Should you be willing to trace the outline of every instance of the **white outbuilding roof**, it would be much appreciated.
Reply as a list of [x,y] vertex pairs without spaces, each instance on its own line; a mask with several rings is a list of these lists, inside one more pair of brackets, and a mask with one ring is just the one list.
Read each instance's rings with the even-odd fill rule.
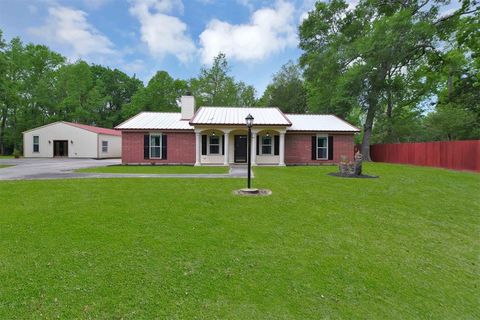
[[193,126],[189,125],[189,120],[181,120],[181,113],[153,112],[142,112],[137,115],[131,118],[126,121],[115,127],[115,129],[122,130],[154,129],[163,130],[193,130]]
[[290,131],[327,131],[350,132],[359,132],[360,129],[333,115],[305,114],[285,114],[292,124],[293,125],[286,130]]
[[201,107],[190,122],[193,125],[245,125],[245,119],[249,113],[254,117],[254,125],[265,125],[290,126],[291,124],[285,115],[277,108],[263,108],[241,107]]

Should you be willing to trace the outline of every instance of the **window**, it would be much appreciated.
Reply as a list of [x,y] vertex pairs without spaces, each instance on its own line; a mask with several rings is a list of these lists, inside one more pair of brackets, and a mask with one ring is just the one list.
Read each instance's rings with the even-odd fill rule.
[[161,159],[161,151],[162,145],[161,147],[162,139],[162,135],[160,134],[151,134],[150,137],[150,158],[154,158]]
[[39,152],[39,136],[33,136],[33,152]]
[[272,153],[272,137],[270,136],[262,136],[261,139],[261,154],[264,155],[271,155]]
[[108,141],[102,141],[102,151],[103,153],[107,153],[108,151]]
[[219,154],[220,152],[220,137],[217,135],[212,135],[210,136],[209,137],[209,154]]
[[324,136],[317,136],[317,159],[320,160],[324,160],[328,159],[328,137]]

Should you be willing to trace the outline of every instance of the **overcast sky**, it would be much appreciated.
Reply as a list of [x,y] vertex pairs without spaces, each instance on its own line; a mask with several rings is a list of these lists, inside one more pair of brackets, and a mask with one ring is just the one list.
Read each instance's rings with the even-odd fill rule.
[[[296,61],[300,55],[298,44],[298,25],[309,10],[313,8],[314,0],[272,1],[232,0],[78,0],[61,1],[47,0],[0,0],[0,26],[7,40],[19,35],[23,41],[47,45],[72,61],[83,59],[91,63],[97,63],[119,69],[131,75],[135,74],[146,83],[157,70],[167,70],[173,77],[187,79],[197,75],[202,65],[211,63],[213,57],[220,51],[225,53],[232,67],[232,73],[238,79],[255,86],[260,96],[276,70],[289,60]],[[350,0],[352,6],[358,0]]]

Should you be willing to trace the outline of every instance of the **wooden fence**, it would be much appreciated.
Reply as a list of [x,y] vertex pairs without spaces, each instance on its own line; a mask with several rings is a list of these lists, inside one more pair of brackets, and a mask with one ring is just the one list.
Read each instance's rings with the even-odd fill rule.
[[467,140],[463,141],[448,141],[432,142],[410,143],[386,144],[377,144],[371,146],[371,156],[372,160],[378,162],[397,163],[437,167],[459,170],[467,170],[480,172],[480,140]]

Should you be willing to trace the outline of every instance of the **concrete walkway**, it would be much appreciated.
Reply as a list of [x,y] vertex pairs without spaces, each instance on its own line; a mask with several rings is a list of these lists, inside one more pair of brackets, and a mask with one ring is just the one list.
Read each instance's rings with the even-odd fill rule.
[[228,174],[132,174],[102,173],[84,173],[74,172],[75,170],[83,168],[108,166],[111,165],[117,165],[121,163],[119,159],[98,160],[90,159],[70,159],[66,158],[58,159],[35,159],[30,158],[26,159],[0,159],[0,165],[12,165],[12,167],[0,168],[0,180],[36,180],[59,179],[101,178],[247,178],[247,167],[243,165],[232,165]]
[[[248,174],[247,169],[248,171],[248,169],[247,165],[236,165],[236,164],[230,166],[229,175],[232,177],[237,177],[246,178]],[[251,175],[252,179],[254,177],[253,170],[251,171]]]

